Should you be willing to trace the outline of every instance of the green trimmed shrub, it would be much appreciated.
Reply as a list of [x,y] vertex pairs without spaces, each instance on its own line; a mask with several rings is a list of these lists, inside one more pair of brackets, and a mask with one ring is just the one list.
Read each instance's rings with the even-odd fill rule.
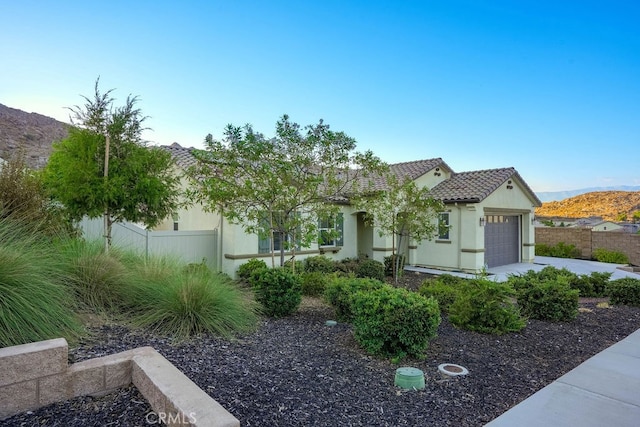
[[510,284],[494,282],[484,279],[474,279],[469,281],[464,291],[449,308],[449,320],[456,326],[466,329],[483,333],[500,334],[521,330],[526,324],[519,311],[518,307],[511,302],[511,298],[516,294]]
[[[461,294],[463,291],[464,279],[451,275],[444,274],[434,279],[425,279],[418,290],[418,293],[426,297],[432,297],[438,301],[440,309],[443,313],[447,313],[450,307]],[[454,278],[460,280],[453,280],[449,278]]]
[[579,291],[576,289],[571,289],[566,279],[561,277],[556,281],[549,280],[532,284],[528,287],[522,288],[517,292],[517,300],[522,314],[531,318],[540,320],[559,321],[569,321],[575,319],[578,313],[578,299]]
[[249,281],[253,273],[258,270],[266,269],[268,268],[266,263],[264,260],[260,260],[255,258],[250,258],[247,262],[243,264],[238,267],[237,272],[238,277],[245,281]]
[[295,260],[290,259],[286,261],[285,262],[283,267],[287,269],[294,274],[298,274],[303,272],[304,270],[304,265],[303,261],[295,259]]
[[314,271],[312,272],[305,272],[300,275],[301,277],[302,295],[316,297],[323,295],[327,286],[331,279],[331,276],[325,273]]
[[0,219],[0,347],[10,346],[62,337],[73,343],[84,331],[74,312],[75,300],[73,293],[63,282],[63,277],[56,251],[49,240],[43,237],[39,232],[31,230],[6,219]]
[[169,257],[151,257],[147,259],[142,259],[132,266],[132,282],[124,291],[127,304],[127,316],[133,326],[147,328],[180,340],[204,333],[209,333],[227,338],[253,330],[257,324],[257,304],[228,276],[221,273],[213,273],[207,269],[189,269],[177,259]]
[[335,263],[335,271],[340,272],[346,274],[355,274],[362,259],[356,258],[345,258]]
[[350,276],[351,277],[337,277],[330,281],[325,290],[324,295],[325,300],[335,309],[337,319],[343,322],[350,322],[353,320],[352,301],[353,295],[360,291],[371,291],[388,286],[383,282],[378,280],[367,278],[358,278]]
[[617,251],[612,251],[602,248],[598,248],[592,251],[592,259],[597,261],[606,263],[623,264],[628,264],[629,260],[627,255],[621,252]]
[[312,256],[314,257],[309,257],[304,260],[304,272],[318,272],[327,274],[332,273],[336,270],[335,266],[335,262],[329,258],[325,256]]
[[607,296],[606,290],[608,284],[611,279],[612,273],[610,272],[592,272],[589,277],[592,284],[593,291],[592,295],[585,295],[583,296],[603,297]]
[[385,281],[385,271],[384,264],[378,261],[367,259],[360,262],[356,271],[356,276],[362,278],[368,278],[375,279],[381,281]]
[[581,254],[580,250],[576,248],[576,246],[572,244],[567,244],[563,242],[560,242],[555,245],[551,246],[544,244],[536,244],[535,249],[535,255],[542,256],[546,256],[562,258],[580,258]]
[[621,305],[640,306],[640,279],[628,277],[624,278],[613,280],[608,283],[606,292],[610,297],[610,302],[615,305]]
[[252,278],[252,285],[256,296],[256,300],[262,305],[263,311],[267,316],[274,317],[284,317],[289,315],[296,311],[301,301],[302,292],[301,287],[301,280],[299,276],[294,274],[285,267],[257,271]]
[[589,275],[578,275],[565,268],[559,269],[552,266],[546,266],[541,271],[537,272],[530,270],[523,274],[509,276],[507,282],[517,291],[528,288],[538,283],[544,283],[550,281],[561,281],[568,284],[571,289],[575,289],[580,292],[579,296],[584,297],[601,297],[605,296],[605,288],[611,276],[611,273],[603,272],[593,272]]
[[366,292],[361,291],[354,294],[352,303],[354,315],[353,328],[356,341],[369,353],[376,356],[389,357],[399,360],[407,356],[411,357],[424,358],[424,353],[428,347],[429,341],[435,337],[441,320],[438,304],[433,298],[427,298],[416,293],[403,289],[387,286],[382,288]]

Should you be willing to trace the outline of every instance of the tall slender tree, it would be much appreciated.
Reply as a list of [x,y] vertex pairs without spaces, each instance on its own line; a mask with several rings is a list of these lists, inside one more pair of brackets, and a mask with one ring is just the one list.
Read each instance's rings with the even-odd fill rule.
[[142,138],[144,116],[136,106],[138,97],[128,96],[123,106],[115,107],[111,94],[113,89],[101,94],[99,90],[99,80],[97,78],[93,98],[82,97],[87,101],[82,107],[77,106],[70,108],[73,127],[67,139],[54,144],[54,149],[43,174],[45,184],[54,198],[64,206],[73,220],[79,220],[85,215],[91,218],[104,217],[105,251],[110,247],[112,223],[125,220],[143,223],[152,227],[177,209],[179,195],[178,179],[173,169],[173,160],[168,152],[148,145]]
[[404,248],[404,243],[411,239],[415,241],[430,240],[438,233],[438,215],[444,208],[443,204],[429,195],[429,189],[425,187],[418,187],[414,181],[407,177],[399,177],[390,171],[385,177],[386,188],[373,193],[365,194],[352,199],[352,203],[356,208],[365,212],[365,221],[377,229],[380,236],[392,236],[392,263],[393,275],[396,282],[399,274],[400,260],[404,253],[397,253],[395,248]]

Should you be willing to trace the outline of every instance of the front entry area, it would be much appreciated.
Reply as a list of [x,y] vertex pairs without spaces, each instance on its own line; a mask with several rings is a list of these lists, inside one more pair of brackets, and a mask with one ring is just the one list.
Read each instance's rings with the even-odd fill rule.
[[484,241],[485,249],[485,263],[488,268],[520,262],[520,216],[496,215],[485,215]]

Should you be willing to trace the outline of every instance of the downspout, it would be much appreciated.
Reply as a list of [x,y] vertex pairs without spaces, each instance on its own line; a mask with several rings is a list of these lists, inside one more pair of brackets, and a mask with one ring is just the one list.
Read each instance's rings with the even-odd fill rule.
[[461,257],[462,251],[461,253],[462,241],[461,243],[462,237],[462,210],[458,203],[459,202],[455,202],[455,205],[458,211],[458,231],[457,236],[458,234],[457,245],[457,267],[460,271],[462,268],[461,262]]
[[223,231],[224,217],[223,213],[225,208],[221,205],[220,212],[220,219],[218,241],[219,241],[218,245],[219,247],[217,259],[217,265],[219,272],[223,272],[223,249],[224,247],[223,242],[224,236]]

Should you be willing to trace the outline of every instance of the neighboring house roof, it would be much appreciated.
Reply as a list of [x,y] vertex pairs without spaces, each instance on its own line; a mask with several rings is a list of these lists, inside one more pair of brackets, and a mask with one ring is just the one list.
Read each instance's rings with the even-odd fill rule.
[[161,146],[159,147],[171,153],[176,162],[179,166],[185,170],[192,166],[196,166],[196,158],[192,155],[195,148],[191,147],[187,148],[181,146],[175,142],[169,146]]
[[530,198],[539,206],[542,204],[540,200],[513,167],[505,168],[482,170],[458,173],[454,173],[451,177],[435,186],[430,192],[431,196],[446,203],[462,202],[465,203],[478,203],[482,201],[507,181],[516,179],[525,189],[529,194]]

